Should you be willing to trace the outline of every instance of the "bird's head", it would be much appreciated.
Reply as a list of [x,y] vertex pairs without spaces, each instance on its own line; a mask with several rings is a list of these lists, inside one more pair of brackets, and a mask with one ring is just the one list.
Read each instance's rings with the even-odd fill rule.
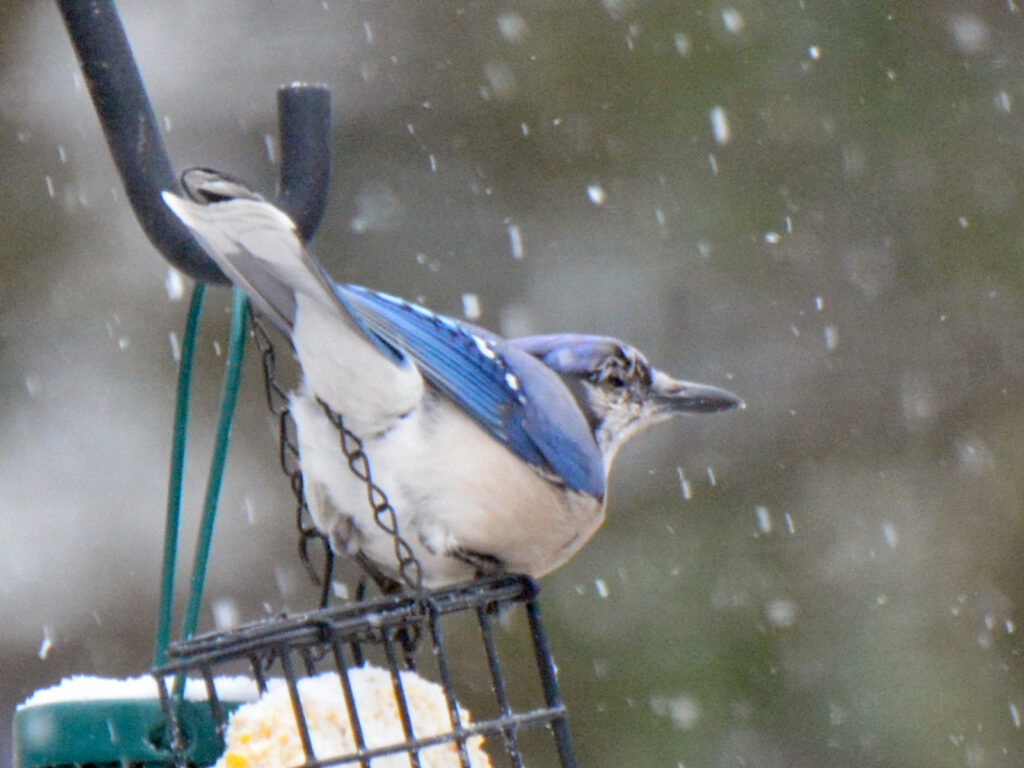
[[677,379],[651,366],[639,350],[614,338],[572,334],[554,334],[513,339],[511,343],[535,356],[560,375],[576,399],[593,432],[608,468],[621,446],[632,437],[652,425],[682,413],[710,413],[745,406],[741,398],[721,388]]

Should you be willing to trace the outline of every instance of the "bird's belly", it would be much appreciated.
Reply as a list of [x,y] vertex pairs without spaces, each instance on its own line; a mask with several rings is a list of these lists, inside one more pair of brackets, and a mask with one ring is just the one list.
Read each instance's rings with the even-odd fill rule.
[[[425,585],[437,586],[474,578],[479,568],[469,562],[480,555],[502,570],[541,576],[560,566],[586,542],[603,520],[603,500],[579,493],[545,479],[446,401],[437,406],[448,411],[428,417],[418,411],[401,421],[386,435],[364,441],[374,481],[383,489],[395,511],[400,532],[422,565]],[[349,542],[390,573],[397,569],[393,538],[378,526],[368,504],[365,484],[353,475],[341,453],[337,432],[309,398],[293,398],[292,406],[297,425],[308,504],[319,529],[343,541],[351,520],[358,532],[357,541]],[[327,498],[317,502],[317,493]]]

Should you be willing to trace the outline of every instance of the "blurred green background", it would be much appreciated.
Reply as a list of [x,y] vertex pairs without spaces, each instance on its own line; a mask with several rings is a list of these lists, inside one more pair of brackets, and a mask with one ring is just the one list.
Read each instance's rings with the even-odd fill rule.
[[[621,335],[675,375],[727,386],[747,399],[747,411],[663,425],[628,447],[613,471],[608,522],[581,554],[543,582],[543,604],[582,766],[1019,766],[1024,764],[1024,515],[1022,509],[1024,354],[1024,176],[1024,15],[1015,2],[702,1],[316,2],[123,0],[121,13],[176,165],[211,164],[274,190],[275,87],[296,80],[327,82],[333,91],[335,168],[329,212],[312,247],[336,278],[394,292],[457,316],[478,298],[482,324],[507,334],[569,330]],[[176,363],[172,353],[187,307],[130,214],[54,3],[7,1],[0,17],[0,721],[30,692],[71,673],[142,674],[150,663]],[[296,556],[289,489],[276,464],[272,423],[264,409],[254,354],[249,356],[229,463],[203,626],[313,605],[317,595]],[[219,289],[208,300],[198,360],[185,529],[193,531],[215,417],[229,294]],[[0,764],[9,759],[9,728],[0,726]]]

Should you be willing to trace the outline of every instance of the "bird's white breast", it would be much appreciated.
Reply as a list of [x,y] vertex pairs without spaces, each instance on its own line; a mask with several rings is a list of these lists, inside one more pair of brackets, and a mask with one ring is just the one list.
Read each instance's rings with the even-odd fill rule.
[[[383,434],[364,436],[364,444],[375,482],[384,490],[397,514],[401,533],[423,565],[424,583],[431,587],[473,578],[474,568],[450,554],[459,548],[500,559],[506,570],[540,576],[561,565],[587,541],[603,520],[603,500],[568,490],[545,479],[487,433],[453,404],[441,397],[429,397]],[[291,408],[296,421],[307,499],[317,527],[332,536],[337,549],[349,534],[349,518],[360,532],[350,543],[391,573],[396,569],[393,539],[376,525],[367,501],[365,484],[353,475],[341,453],[338,432],[308,393],[292,395]]]

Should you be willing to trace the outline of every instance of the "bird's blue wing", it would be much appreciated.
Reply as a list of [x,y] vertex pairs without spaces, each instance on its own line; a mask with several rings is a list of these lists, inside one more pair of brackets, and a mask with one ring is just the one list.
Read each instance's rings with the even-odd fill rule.
[[604,468],[600,451],[572,395],[554,372],[525,351],[513,347],[494,334],[435,313],[393,296],[350,285],[334,287],[338,300],[378,347],[383,342],[394,354],[411,357],[426,379],[497,439],[527,463],[555,474],[571,489],[604,496]]

